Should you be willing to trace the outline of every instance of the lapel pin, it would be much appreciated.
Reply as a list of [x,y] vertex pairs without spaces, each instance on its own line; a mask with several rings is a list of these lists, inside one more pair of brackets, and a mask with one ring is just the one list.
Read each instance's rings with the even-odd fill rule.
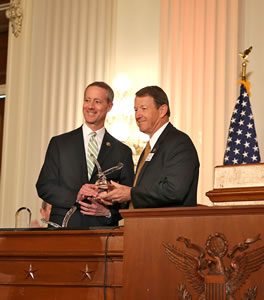
[[111,143],[110,142],[106,142],[106,146],[110,147],[111,145]]

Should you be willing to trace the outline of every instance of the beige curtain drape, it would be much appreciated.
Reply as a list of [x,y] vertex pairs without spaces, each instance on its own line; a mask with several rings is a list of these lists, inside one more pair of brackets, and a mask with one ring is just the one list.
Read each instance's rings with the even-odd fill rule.
[[234,102],[237,96],[237,75],[238,33],[238,18],[239,0],[212,0],[208,1],[204,0],[161,0],[161,38],[160,42],[161,48],[161,84],[170,94],[172,110],[172,121],[177,127],[190,135],[198,151],[201,165],[200,173],[198,198],[201,204],[211,204],[205,193],[212,188],[214,166],[222,164],[226,140],[226,132]]

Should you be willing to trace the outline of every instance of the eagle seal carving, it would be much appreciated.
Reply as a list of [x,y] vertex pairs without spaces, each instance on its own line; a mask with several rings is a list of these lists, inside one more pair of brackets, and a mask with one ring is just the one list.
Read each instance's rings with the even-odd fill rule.
[[[252,238],[248,238],[235,246],[229,250],[229,246],[226,237],[221,233],[213,233],[207,239],[204,248],[196,244],[192,243],[190,239],[180,236],[175,240],[179,243],[183,243],[184,247],[178,247],[170,243],[162,242],[168,259],[176,265],[177,269],[181,270],[184,274],[187,282],[193,289],[200,300],[208,299],[209,300],[234,300],[237,291],[241,288],[252,273],[258,271],[264,263],[264,246],[250,250],[251,245],[260,240],[260,234]],[[187,289],[185,284],[182,284],[178,287],[179,299],[186,300],[192,299],[192,296]],[[256,300],[257,286],[249,288],[244,297],[245,300]]]

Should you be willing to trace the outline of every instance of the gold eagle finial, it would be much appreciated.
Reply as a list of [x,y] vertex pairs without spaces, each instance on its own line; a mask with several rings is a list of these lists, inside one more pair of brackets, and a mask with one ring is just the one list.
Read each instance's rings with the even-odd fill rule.
[[247,79],[246,69],[248,61],[247,59],[249,54],[250,54],[253,48],[251,45],[250,47],[245,50],[244,51],[239,53],[240,58],[241,56],[242,62],[242,73],[241,77],[242,81],[246,81]]
[[251,46],[245,50],[244,51],[239,53],[239,54],[243,60],[246,60],[251,51],[252,51],[253,47]]

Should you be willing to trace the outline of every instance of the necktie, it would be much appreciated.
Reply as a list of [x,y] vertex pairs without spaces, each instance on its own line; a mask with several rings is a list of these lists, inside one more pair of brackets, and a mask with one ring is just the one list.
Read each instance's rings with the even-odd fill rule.
[[96,138],[96,134],[97,133],[93,132],[89,134],[90,136],[90,138],[88,144],[88,150],[87,161],[88,173],[88,177],[90,180],[94,167],[94,162],[93,158],[95,158],[96,160],[98,153],[98,146],[95,136]]
[[142,157],[137,168],[137,169],[133,185],[134,186],[136,185],[138,178],[139,175],[144,164],[147,157],[151,150],[150,143],[148,142],[144,150],[143,156]]

